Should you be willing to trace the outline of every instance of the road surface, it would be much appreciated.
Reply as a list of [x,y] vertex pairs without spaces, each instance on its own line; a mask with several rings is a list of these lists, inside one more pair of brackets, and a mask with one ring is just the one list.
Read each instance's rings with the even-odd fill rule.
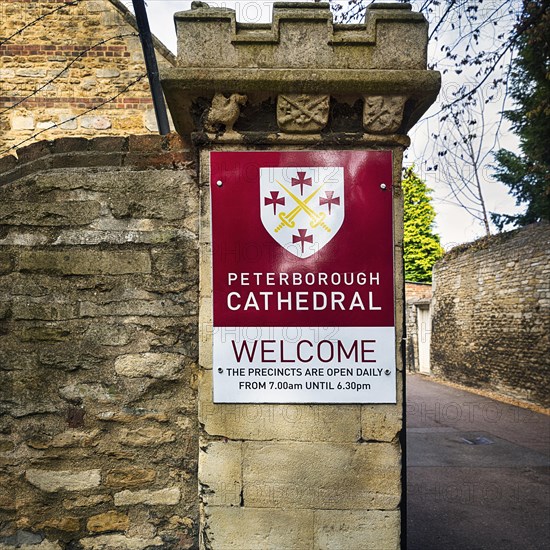
[[550,417],[441,384],[421,375],[407,374],[407,550],[539,550],[550,548]]

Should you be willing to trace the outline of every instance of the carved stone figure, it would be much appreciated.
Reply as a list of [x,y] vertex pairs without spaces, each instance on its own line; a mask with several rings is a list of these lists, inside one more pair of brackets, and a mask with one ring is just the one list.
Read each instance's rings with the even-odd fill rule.
[[202,8],[209,8],[210,6],[206,2],[200,1],[193,1],[191,5],[191,9],[194,10]]
[[403,96],[364,96],[363,125],[364,129],[368,132],[376,134],[387,134],[396,132],[402,124],[403,112],[406,98]]
[[286,132],[295,133],[300,133],[319,132],[325,127],[328,121],[329,105],[329,95],[288,94],[278,95],[277,108],[277,121],[279,128]]
[[216,93],[212,101],[211,107],[208,112],[204,126],[206,131],[211,132],[217,132],[219,129],[219,125],[225,126],[225,132],[233,132],[233,126],[240,115],[240,107],[247,102],[247,96],[239,94],[232,94],[228,99],[222,93]]

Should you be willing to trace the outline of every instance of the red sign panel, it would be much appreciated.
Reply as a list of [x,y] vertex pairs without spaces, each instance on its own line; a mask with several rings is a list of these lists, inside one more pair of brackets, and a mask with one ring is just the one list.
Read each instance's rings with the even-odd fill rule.
[[[261,152],[211,153],[213,274],[214,294],[214,326],[394,326],[393,291],[392,161],[390,151],[309,151],[305,152]],[[343,191],[327,190],[327,184],[313,196],[299,213],[302,220],[294,219],[276,233],[267,229],[261,219],[269,213],[280,226],[281,214],[289,216],[327,179],[340,177],[335,169],[342,169]],[[330,220],[339,209],[344,210],[341,227],[333,227]],[[311,214],[326,214],[322,222],[330,231],[319,225],[312,227]],[[302,247],[313,254],[303,258],[296,254]],[[265,171],[267,184],[260,185],[260,173]],[[328,236],[332,238],[322,246],[318,246],[318,240]],[[288,192],[302,200],[297,202]],[[300,176],[307,183],[300,185]]]

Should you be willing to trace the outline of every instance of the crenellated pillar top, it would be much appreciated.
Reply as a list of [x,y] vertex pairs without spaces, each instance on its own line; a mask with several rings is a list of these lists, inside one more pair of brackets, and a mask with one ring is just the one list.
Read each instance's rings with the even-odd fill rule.
[[354,141],[364,141],[376,136],[403,144],[406,140],[406,133],[434,101],[440,88],[440,74],[426,69],[428,26],[423,15],[412,11],[409,3],[374,3],[367,9],[364,23],[359,25],[334,25],[329,3],[274,3],[272,24],[245,24],[237,22],[234,9],[208,7],[204,2],[194,2],[191,10],[175,14],[178,43],[177,67],[161,72],[164,91],[177,129],[181,134],[202,133],[202,139],[237,140],[251,133],[262,133],[266,140],[288,140],[297,135],[319,136],[324,139],[354,135]]

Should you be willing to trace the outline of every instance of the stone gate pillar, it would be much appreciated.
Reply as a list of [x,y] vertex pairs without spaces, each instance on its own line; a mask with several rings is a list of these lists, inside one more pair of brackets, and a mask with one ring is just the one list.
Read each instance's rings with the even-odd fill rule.
[[[412,12],[409,4],[371,4],[364,25],[334,25],[328,3],[274,3],[272,25],[237,24],[234,11],[198,3],[192,10],[175,14],[178,39],[178,67],[162,72],[163,86],[177,131],[191,138],[197,150],[202,201],[200,248],[200,357],[199,410],[200,430],[199,485],[201,508],[201,549],[396,549],[400,544],[402,491],[403,313],[403,200],[400,182],[403,150],[410,144],[406,133],[434,101],[440,86],[439,73],[426,70],[427,24],[422,14]],[[333,273],[356,278],[349,288],[330,279]],[[314,259],[328,251],[334,256],[317,269]],[[258,272],[258,258],[266,256],[269,273]]]

